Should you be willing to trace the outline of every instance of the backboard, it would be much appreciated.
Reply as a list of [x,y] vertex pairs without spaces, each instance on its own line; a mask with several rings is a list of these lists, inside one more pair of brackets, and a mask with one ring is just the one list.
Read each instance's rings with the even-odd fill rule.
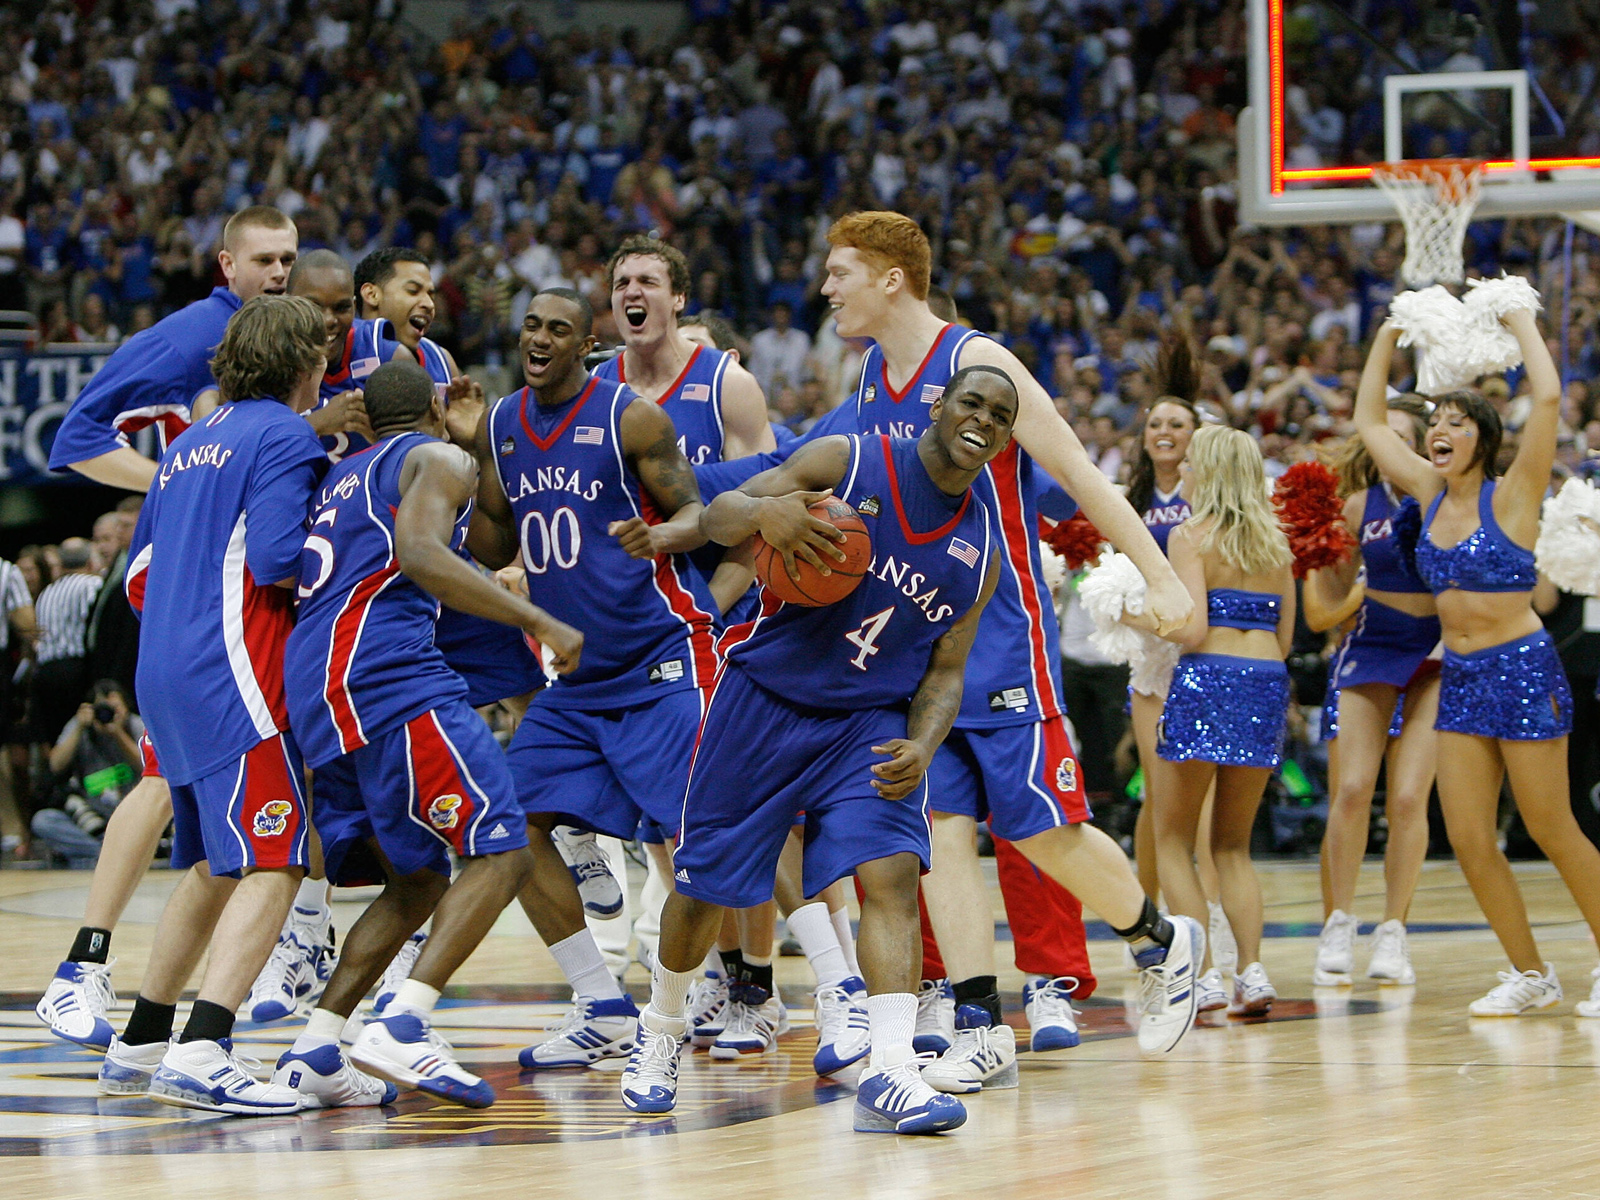
[[1544,100],[1537,77],[1503,61],[1506,40],[1480,23],[1485,7],[1472,0],[1417,0],[1384,8],[1374,27],[1359,17],[1379,7],[1356,0],[1309,0],[1286,11],[1285,0],[1249,0],[1249,104],[1238,120],[1240,218],[1264,225],[1321,224],[1395,220],[1393,205],[1371,181],[1372,163],[1417,158],[1470,157],[1485,161],[1479,217],[1562,214],[1600,210],[1600,157],[1586,156],[1564,130],[1562,114]]

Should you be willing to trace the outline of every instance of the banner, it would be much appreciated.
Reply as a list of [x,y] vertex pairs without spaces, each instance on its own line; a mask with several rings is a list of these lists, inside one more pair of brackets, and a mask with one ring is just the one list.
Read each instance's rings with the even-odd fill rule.
[[[51,473],[48,469],[49,450],[59,423],[83,387],[117,347],[109,344],[71,344],[45,347],[29,351],[18,347],[0,347],[0,485],[89,484],[88,480],[74,472]],[[156,458],[159,448],[153,426],[142,431],[131,440],[134,447],[147,456]]]

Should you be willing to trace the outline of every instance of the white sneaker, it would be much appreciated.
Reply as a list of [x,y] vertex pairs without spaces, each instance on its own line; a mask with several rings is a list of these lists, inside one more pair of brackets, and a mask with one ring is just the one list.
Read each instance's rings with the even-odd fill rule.
[[1546,962],[1543,976],[1538,971],[1516,972],[1498,972],[1500,983],[1484,997],[1469,1004],[1469,1015],[1481,1017],[1513,1017],[1531,1009],[1542,1009],[1558,1003],[1563,999],[1562,989],[1552,963]]
[[1234,976],[1232,1001],[1227,1008],[1231,1017],[1249,1017],[1265,1015],[1278,996],[1261,963],[1256,962],[1248,965],[1243,972]]
[[711,1058],[724,1061],[736,1060],[743,1055],[764,1053],[775,1046],[777,1038],[789,1031],[790,1023],[786,1008],[776,990],[770,993],[755,984],[735,983],[730,986],[726,1027],[712,1044],[709,1052]]
[[685,1030],[684,1022],[663,1017],[647,1007],[641,1017],[636,1045],[621,1078],[621,1096],[624,1106],[632,1111],[649,1114],[669,1113],[675,1105],[678,1076],[678,1058]]
[[305,1109],[388,1105],[394,1103],[398,1093],[395,1084],[367,1074],[348,1062],[337,1044],[328,1043],[304,1053],[286,1052],[277,1062],[273,1077],[273,1083],[300,1093]]
[[116,959],[105,964],[65,961],[61,963],[34,1011],[58,1038],[97,1049],[108,1049],[113,1041],[114,1033],[107,1017],[116,1000],[110,981],[110,970]]
[[326,982],[318,976],[317,961],[323,952],[319,941],[302,941],[302,935],[310,931],[290,927],[281,935],[269,958],[256,979],[244,1006],[252,1021],[259,1024],[285,1019],[295,1014],[301,1004],[315,1004]]
[[962,1103],[933,1089],[918,1068],[925,1057],[913,1055],[864,1073],[859,1081],[853,1117],[853,1129],[858,1132],[881,1132],[905,1134],[935,1134],[959,1127],[965,1122],[967,1114]]
[[623,894],[604,851],[599,847],[594,833],[559,824],[551,831],[552,840],[561,854],[578,888],[585,910],[591,915],[602,918],[614,916],[623,908]]
[[818,1031],[818,1045],[813,1058],[814,1069],[819,1076],[828,1076],[861,1060],[870,1052],[870,1025],[866,1011],[860,1002],[860,996],[865,993],[865,984],[859,977],[850,977],[838,983],[817,988],[814,997],[814,1022]]
[[1223,971],[1231,975],[1237,968],[1238,952],[1232,929],[1221,904],[1213,901],[1208,901],[1208,937],[1213,963]]
[[1197,921],[1181,915],[1168,917],[1174,928],[1174,936],[1163,962],[1141,970],[1140,1019],[1138,1038],[1140,1049],[1146,1053],[1166,1053],[1172,1050],[1193,1025],[1198,1006],[1198,968],[1204,957],[1205,933]]
[[1593,981],[1589,998],[1579,1002],[1576,1006],[1576,1015],[1583,1018],[1600,1018],[1600,966],[1590,974]]
[[954,1044],[956,1006],[952,987],[948,979],[922,980],[919,987],[916,1020],[914,1030],[913,1048],[916,1054],[943,1054]]
[[603,1059],[628,1057],[633,1049],[639,1013],[631,998],[625,995],[620,998],[600,1000],[589,997],[574,997],[574,1005],[562,1023],[543,1041],[522,1050],[518,1057],[519,1066],[526,1070],[586,1067]]
[[1327,918],[1319,939],[1313,979],[1314,987],[1349,986],[1352,982],[1351,973],[1353,969],[1353,945],[1359,921],[1352,915],[1336,909]]
[[373,1009],[374,1015],[381,1015],[400,987],[409,977],[427,940],[427,934],[420,931],[415,933],[406,941],[385,970],[379,982]]
[[1029,1051],[1044,1052],[1075,1047],[1080,1044],[1080,1035],[1071,999],[1079,981],[1075,977],[1066,976],[1026,983],[1023,992],[1024,1007],[1030,1030]]
[[991,1025],[989,1011],[981,1006],[964,1004],[957,1009],[955,1039],[951,1049],[923,1068],[923,1080],[936,1090],[949,1094],[969,1094],[982,1090],[1015,1088],[1019,1083],[1014,1030],[1007,1024]]
[[686,1012],[690,1043],[697,1048],[706,1048],[712,1045],[725,1029],[730,985],[725,975],[709,973],[693,981],[686,1000]]
[[1198,985],[1199,992],[1197,1006],[1197,1011],[1201,1013],[1216,1011],[1227,1008],[1229,1004],[1229,995],[1223,984],[1221,968],[1214,966],[1201,976]]
[[160,1065],[169,1045],[167,1041],[129,1046],[114,1035],[98,1073],[98,1088],[101,1093],[109,1095],[142,1095],[148,1092],[151,1078]]
[[443,1100],[473,1108],[485,1108],[493,1104],[496,1095],[489,1084],[464,1069],[455,1059],[449,1043],[435,1032],[424,1016],[405,1008],[398,1008],[366,1023],[349,1051],[349,1058],[370,1072],[404,1087],[415,1088]]
[[1369,965],[1366,976],[1383,984],[1403,986],[1415,985],[1416,979],[1409,955],[1405,925],[1397,919],[1391,919],[1377,926],[1371,936]]
[[234,1051],[231,1047],[207,1039],[171,1044],[149,1082],[148,1094],[151,1098],[177,1106],[244,1116],[268,1116],[298,1113],[305,1105],[305,1098],[290,1088],[258,1080],[252,1072],[261,1069],[260,1063]]

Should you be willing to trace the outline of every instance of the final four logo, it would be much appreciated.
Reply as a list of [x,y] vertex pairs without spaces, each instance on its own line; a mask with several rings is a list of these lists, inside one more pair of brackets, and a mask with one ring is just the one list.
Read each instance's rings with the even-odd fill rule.
[[1077,763],[1070,757],[1065,757],[1057,765],[1055,779],[1057,789],[1064,793],[1073,793],[1076,789],[1076,779]]
[[427,820],[434,829],[442,831],[455,828],[460,818],[460,810],[464,802],[460,794],[447,794],[434,798],[428,806],[426,813]]
[[255,815],[252,825],[252,833],[258,837],[271,837],[283,834],[287,828],[288,818],[294,811],[293,803],[285,800],[274,800],[266,803]]

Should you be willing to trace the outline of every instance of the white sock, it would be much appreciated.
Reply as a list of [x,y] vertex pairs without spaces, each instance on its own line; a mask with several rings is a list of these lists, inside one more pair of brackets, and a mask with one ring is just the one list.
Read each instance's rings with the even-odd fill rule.
[[820,901],[807,904],[791,912],[787,919],[787,927],[800,944],[814,973],[819,988],[839,983],[853,973],[845,957],[829,912],[825,903]]
[[319,924],[325,922],[331,914],[328,904],[329,887],[326,879],[313,879],[308,876],[301,881],[291,911],[291,917],[297,919],[306,924]]
[[680,1020],[684,1017],[687,994],[696,977],[696,972],[674,972],[662,966],[658,960],[653,972],[650,1007],[657,1015],[673,1020]]
[[407,1009],[427,1018],[433,1011],[440,997],[440,991],[414,979],[408,979],[401,984],[394,997],[385,1011],[386,1015],[400,1009]]
[[330,1010],[317,1008],[311,1014],[305,1027],[294,1042],[292,1049],[293,1053],[305,1053],[324,1045],[337,1044],[347,1019]]
[[585,928],[548,948],[573,990],[575,997],[585,997],[602,1000],[622,998],[623,992],[608,967],[591,931]]
[[869,1021],[871,1046],[870,1067],[876,1069],[897,1064],[911,1055],[917,1008],[917,995],[910,993],[889,993],[868,996],[865,1003]]
[[742,952],[742,961],[746,964],[753,967],[761,967],[770,966],[772,957],[770,953],[764,956],[754,954],[747,952]]
[[844,907],[836,911],[830,912],[830,919],[834,926],[839,944],[851,976],[861,977],[861,969],[856,954],[854,937],[852,932],[848,907]]

